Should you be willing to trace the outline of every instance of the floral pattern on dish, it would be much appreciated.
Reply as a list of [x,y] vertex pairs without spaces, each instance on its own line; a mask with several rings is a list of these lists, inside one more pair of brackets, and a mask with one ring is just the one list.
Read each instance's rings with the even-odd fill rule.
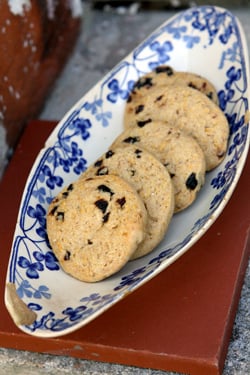
[[[16,231],[14,236],[7,277],[7,282],[14,283],[19,296],[29,308],[37,313],[37,319],[32,325],[20,327],[24,332],[39,336],[52,337],[68,333],[84,325],[130,292],[142,285],[163,270],[192,246],[210,226],[223,209],[234,189],[244,164],[248,150],[249,136],[249,125],[245,118],[249,108],[249,79],[247,69],[247,52],[243,33],[237,20],[230,12],[222,8],[210,6],[192,8],[178,14],[161,26],[108,74],[74,106],[59,124],[49,138],[44,148],[38,156],[27,182],[21,203]],[[211,81],[218,84],[218,94],[220,106],[227,116],[230,128],[230,139],[226,158],[220,166],[208,174],[203,191],[190,209],[175,216],[163,242],[151,254],[138,260],[130,262],[121,272],[106,280],[94,285],[87,285],[71,278],[63,273],[49,245],[46,230],[46,214],[48,205],[63,186],[74,181],[85,169],[111,142],[115,135],[122,131],[122,119],[125,102],[134,83],[140,76],[162,64],[168,64],[179,70],[192,70],[204,76],[209,72]],[[188,57],[185,68],[182,67],[183,55]]]

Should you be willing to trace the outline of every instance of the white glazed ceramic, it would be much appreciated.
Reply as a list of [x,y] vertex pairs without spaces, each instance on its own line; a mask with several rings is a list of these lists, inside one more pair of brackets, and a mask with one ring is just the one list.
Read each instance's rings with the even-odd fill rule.
[[[141,286],[167,267],[182,255],[202,236],[223,210],[237,184],[247,156],[249,141],[249,125],[246,119],[249,108],[249,97],[248,54],[245,36],[237,19],[226,9],[209,6],[191,8],[177,15],[161,26],[108,74],[75,105],[61,121],[48,139],[45,146],[39,154],[28,179],[23,195],[11,252],[6,282],[15,284],[18,295],[30,309],[37,313],[37,318],[31,325],[18,327],[23,331],[34,336],[51,337],[63,335],[80,328],[99,315],[130,292]],[[64,186],[77,179],[82,171],[106,150],[123,128],[122,121],[125,103],[132,85],[138,77],[161,64],[169,64],[176,69],[198,73],[212,81],[217,88],[221,107],[226,114],[230,125],[230,140],[227,155],[222,164],[206,176],[206,182],[194,204],[184,211],[175,215],[163,241],[152,253],[140,259],[130,262],[117,274],[101,282],[92,284],[80,282],[64,273],[61,269],[48,244],[46,229],[46,212],[50,201]]]

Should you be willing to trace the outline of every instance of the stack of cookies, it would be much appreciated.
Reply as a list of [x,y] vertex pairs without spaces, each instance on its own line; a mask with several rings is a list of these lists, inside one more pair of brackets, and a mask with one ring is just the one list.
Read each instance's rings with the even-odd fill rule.
[[51,246],[65,272],[82,281],[93,282],[102,280],[117,272],[130,260],[139,258],[149,253],[161,242],[167,231],[171,219],[174,214],[185,209],[193,203],[199,191],[204,184],[206,172],[211,170],[220,164],[226,154],[229,132],[227,119],[219,107],[216,90],[208,80],[195,74],[175,71],[170,66],[161,66],[140,78],[135,84],[126,103],[124,118],[124,130],[115,140],[108,150],[85,171],[76,182],[63,189],[50,205],[47,216],[47,231]]

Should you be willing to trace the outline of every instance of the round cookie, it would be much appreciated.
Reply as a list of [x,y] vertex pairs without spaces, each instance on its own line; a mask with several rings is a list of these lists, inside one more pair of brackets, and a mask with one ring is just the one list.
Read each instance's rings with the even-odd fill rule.
[[200,75],[194,73],[183,71],[176,71],[171,67],[167,65],[162,65],[157,67],[152,71],[141,76],[135,83],[131,92],[131,98],[128,99],[129,102],[134,97],[142,95],[148,95],[151,89],[157,86],[172,85],[181,85],[190,87],[196,89],[206,95],[206,96],[217,104],[218,104],[218,97],[216,89],[212,83],[206,78]]
[[150,91],[150,95],[143,97],[138,103],[130,117],[130,121],[127,127],[143,127],[146,122],[153,121],[161,121],[172,124],[178,127],[194,137],[201,147],[205,155],[206,161],[206,171],[211,170],[221,163],[226,153],[229,135],[229,126],[226,117],[219,107],[204,95],[198,91],[189,87],[172,85],[167,87],[160,86],[154,88]]
[[133,116],[134,108],[138,106],[138,102],[145,96],[149,95],[152,89],[159,86],[180,85],[187,86],[195,89],[206,95],[210,99],[218,105],[218,97],[216,89],[212,83],[206,78],[194,73],[181,71],[176,71],[171,67],[167,65],[162,65],[157,67],[152,71],[142,76],[136,81],[130,94],[128,98],[125,110],[124,117],[124,121],[125,127],[129,126],[130,120],[130,116]]
[[161,161],[168,171],[173,182],[175,199],[175,212],[181,211],[191,205],[195,199],[199,190],[203,186],[205,178],[205,160],[204,155],[199,145],[193,138],[174,126],[169,125],[162,122],[153,121],[146,122],[142,127],[137,126],[126,129],[115,140],[111,148],[121,145],[132,144],[139,147],[143,147],[157,157]]
[[174,206],[174,193],[172,181],[168,172],[161,162],[150,153],[141,147],[132,145],[125,147],[116,147],[109,150],[84,172],[82,176],[84,178],[97,175],[115,174],[120,176],[133,186],[139,194],[144,203],[147,210],[148,220],[145,239],[139,245],[131,259],[135,259],[147,254],[153,250],[160,242],[163,238],[166,232],[173,214]]
[[111,175],[107,176],[97,176],[90,178],[81,178],[61,191],[49,206],[47,217],[47,231],[50,244],[58,260],[65,272],[82,281],[93,282],[101,280],[113,274],[121,269],[131,257],[145,236],[145,230],[147,223],[147,214],[144,204],[135,190],[124,180],[120,176]]

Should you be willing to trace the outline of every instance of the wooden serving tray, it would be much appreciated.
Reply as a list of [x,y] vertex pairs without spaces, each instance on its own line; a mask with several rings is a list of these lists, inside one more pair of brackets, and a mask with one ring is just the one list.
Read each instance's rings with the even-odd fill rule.
[[0,328],[0,347],[40,352],[135,366],[181,372],[193,375],[208,375],[221,374],[231,333],[250,250],[249,230],[250,224],[250,202],[249,198],[250,180],[250,156],[237,187],[224,211],[207,233],[182,257],[160,274],[87,325],[74,333],[54,339],[43,339],[24,334],[14,325],[4,305],[4,294],[6,270],[21,197],[26,179],[37,154],[54,126],[55,122],[33,121],[27,127],[7,169],[0,185],[0,247],[1,251],[0,274],[1,311]]

